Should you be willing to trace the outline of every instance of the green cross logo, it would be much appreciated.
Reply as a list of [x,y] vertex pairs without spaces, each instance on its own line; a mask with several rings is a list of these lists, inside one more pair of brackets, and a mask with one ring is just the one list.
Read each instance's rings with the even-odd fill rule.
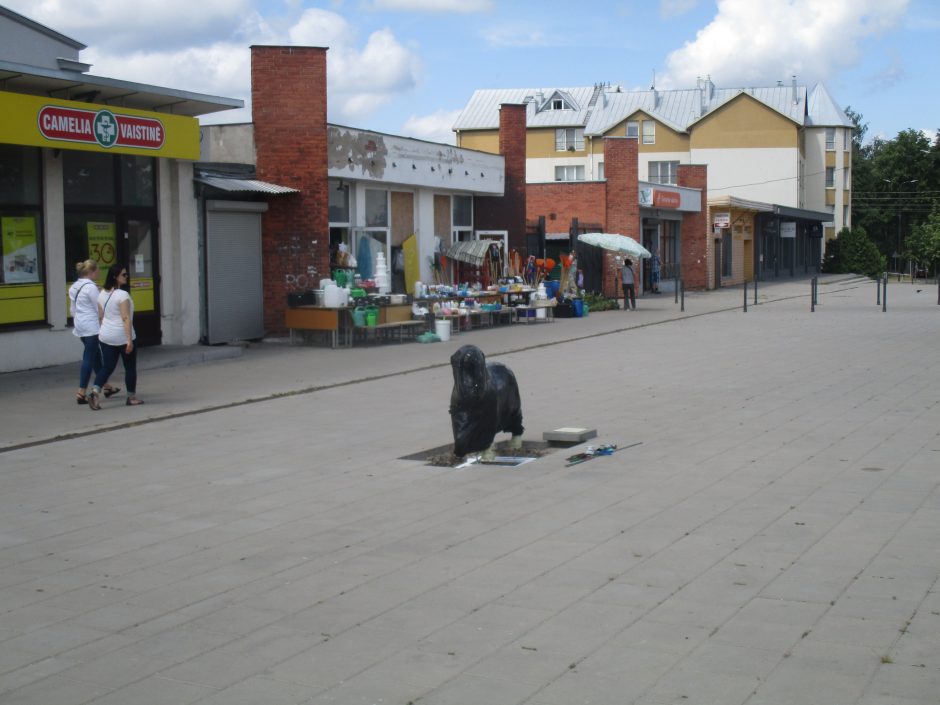
[[117,141],[118,137],[118,127],[116,118],[113,113],[106,110],[99,110],[95,116],[93,126],[94,134],[97,141],[102,147],[109,148],[113,146]]

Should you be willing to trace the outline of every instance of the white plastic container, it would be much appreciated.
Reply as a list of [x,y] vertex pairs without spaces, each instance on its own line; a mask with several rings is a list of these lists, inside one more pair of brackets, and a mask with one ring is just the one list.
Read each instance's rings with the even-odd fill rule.
[[537,307],[536,310],[536,319],[543,319],[547,318],[547,312],[546,307]]
[[435,319],[435,332],[442,342],[450,341],[451,331],[451,321],[448,319]]
[[337,308],[341,306],[341,298],[340,289],[335,284],[331,282],[324,289],[324,307]]

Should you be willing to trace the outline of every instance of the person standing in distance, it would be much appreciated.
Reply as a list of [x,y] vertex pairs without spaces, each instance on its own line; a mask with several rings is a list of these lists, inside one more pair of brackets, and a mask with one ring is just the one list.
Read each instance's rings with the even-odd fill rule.
[[[80,371],[80,381],[75,401],[79,404],[87,404],[87,390],[93,372],[97,374],[102,364],[98,335],[100,325],[97,305],[99,290],[95,280],[99,270],[97,261],[90,259],[76,263],[76,280],[69,289],[70,311],[73,321],[73,335],[81,339],[84,349]],[[121,390],[106,384],[103,389],[104,396],[109,397]]]
[[635,288],[635,277],[631,259],[624,259],[622,271],[622,282],[624,297],[624,310],[632,309],[636,311]]
[[126,405],[131,406],[145,403],[135,395],[137,382],[135,333],[133,327],[133,302],[128,292],[120,287],[127,286],[128,272],[126,267],[120,264],[115,264],[109,269],[104,286],[98,297],[98,308],[101,325],[99,336],[103,360],[102,368],[96,376],[93,388],[88,398],[89,408],[96,410],[101,409],[99,395],[116,367],[119,357],[124,366],[127,395]]

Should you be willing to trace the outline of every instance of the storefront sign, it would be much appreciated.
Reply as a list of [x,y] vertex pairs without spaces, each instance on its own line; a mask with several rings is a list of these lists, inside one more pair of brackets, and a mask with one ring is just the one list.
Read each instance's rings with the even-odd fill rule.
[[780,222],[780,238],[796,238],[796,222]]
[[726,228],[730,227],[731,218],[730,216],[730,212],[718,212],[713,214],[713,227],[717,229]]
[[0,91],[0,112],[4,116],[0,132],[0,142],[12,144],[75,150],[133,154],[194,160],[199,158],[199,125],[196,118],[63,100]]
[[40,110],[38,120],[39,130],[46,139],[93,144],[109,149],[115,146],[135,147],[143,149],[156,150],[163,146],[165,139],[163,123],[159,119],[138,117],[114,112],[104,109],[95,111],[53,106],[46,106]]
[[679,193],[654,189],[653,188],[652,197],[652,203],[654,207],[661,208],[679,208],[681,203],[681,198]]

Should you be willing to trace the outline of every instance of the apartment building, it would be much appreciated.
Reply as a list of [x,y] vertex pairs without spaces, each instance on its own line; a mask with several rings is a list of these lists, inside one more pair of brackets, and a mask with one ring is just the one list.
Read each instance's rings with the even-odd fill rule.
[[[638,188],[647,190],[658,185],[677,185],[679,165],[707,165],[709,198],[719,206],[730,202],[756,204],[745,218],[727,219],[728,207],[721,209],[717,222],[709,219],[716,242],[709,245],[715,259],[708,287],[741,281],[759,271],[795,270],[822,257],[822,237],[833,237],[844,226],[850,226],[852,169],[851,154],[853,124],[821,83],[810,89],[793,81],[768,87],[719,88],[707,77],[690,89],[629,91],[607,84],[573,88],[483,89],[475,91],[454,125],[458,146],[492,152],[498,151],[497,131],[499,106],[510,102],[527,106],[526,181],[532,183],[605,180],[604,137],[625,137],[638,140]],[[648,228],[643,218],[644,239]]]

